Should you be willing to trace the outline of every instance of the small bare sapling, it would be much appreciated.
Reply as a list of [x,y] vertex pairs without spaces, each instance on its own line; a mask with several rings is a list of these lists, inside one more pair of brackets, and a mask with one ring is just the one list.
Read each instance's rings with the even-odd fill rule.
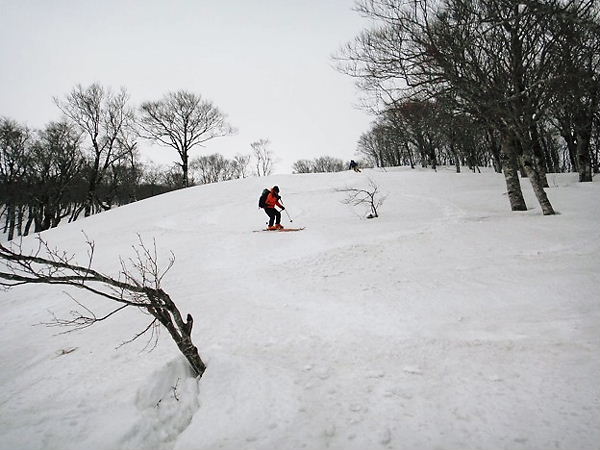
[[356,207],[365,206],[368,208],[369,212],[366,218],[370,219],[379,217],[378,211],[387,196],[382,196],[376,183],[371,179],[369,179],[369,184],[368,188],[361,189],[359,188],[350,188],[340,189],[339,191],[347,194],[342,203]]

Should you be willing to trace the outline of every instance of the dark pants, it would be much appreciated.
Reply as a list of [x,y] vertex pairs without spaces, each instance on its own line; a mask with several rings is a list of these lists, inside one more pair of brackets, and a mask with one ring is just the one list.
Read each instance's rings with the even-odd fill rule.
[[269,218],[269,227],[273,226],[274,222],[277,224],[280,224],[281,216],[281,215],[280,211],[279,211],[274,208],[266,208],[264,209]]

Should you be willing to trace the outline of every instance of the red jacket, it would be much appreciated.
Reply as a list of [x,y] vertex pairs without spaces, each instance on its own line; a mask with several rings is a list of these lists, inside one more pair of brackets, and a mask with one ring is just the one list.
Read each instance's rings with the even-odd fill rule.
[[279,200],[280,196],[271,190],[267,197],[265,201],[265,208],[273,208],[276,206],[283,208],[283,207],[279,202]]

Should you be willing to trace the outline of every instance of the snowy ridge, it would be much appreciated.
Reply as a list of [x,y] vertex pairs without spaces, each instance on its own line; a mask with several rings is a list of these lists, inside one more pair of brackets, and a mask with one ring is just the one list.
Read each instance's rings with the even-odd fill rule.
[[[600,441],[600,384],[600,303],[600,183],[578,184],[576,174],[550,175],[548,194],[560,216],[542,217],[526,179],[523,186],[530,211],[510,213],[502,175],[399,170],[279,176],[200,186],[152,198],[46,232],[44,239],[85,259],[84,233],[96,242],[96,270],[114,273],[119,256],[129,257],[138,232],[147,243],[154,239],[164,264],[172,250],[177,259],[163,286],[184,313],[190,312],[195,318],[194,338],[208,369],[200,382],[195,381],[165,332],[156,349],[148,354],[142,340],[114,349],[147,325],[147,317],[134,309],[79,333],[57,334],[57,329],[32,325],[49,320],[48,310],[65,316],[75,306],[61,290],[31,285],[0,293],[4,322],[0,335],[0,450],[25,449],[300,449],[539,449],[560,448],[593,450]],[[253,233],[268,217],[255,207],[262,188],[278,184],[293,224],[283,214],[283,225],[307,227],[300,233]],[[364,220],[366,212],[342,204],[344,187],[367,187],[369,176],[387,197],[376,220]],[[76,298],[98,311],[110,305],[75,291]]]

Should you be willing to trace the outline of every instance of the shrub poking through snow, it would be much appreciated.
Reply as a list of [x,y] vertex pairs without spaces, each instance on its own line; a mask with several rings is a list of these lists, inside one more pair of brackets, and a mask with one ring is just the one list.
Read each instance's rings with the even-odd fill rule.
[[340,192],[348,193],[346,197],[342,202],[342,203],[354,206],[368,205],[370,211],[366,218],[370,219],[378,217],[378,209],[383,203],[386,197],[380,195],[379,188],[375,182],[371,179],[369,179],[369,187],[364,189],[354,188],[350,188],[340,189]]

